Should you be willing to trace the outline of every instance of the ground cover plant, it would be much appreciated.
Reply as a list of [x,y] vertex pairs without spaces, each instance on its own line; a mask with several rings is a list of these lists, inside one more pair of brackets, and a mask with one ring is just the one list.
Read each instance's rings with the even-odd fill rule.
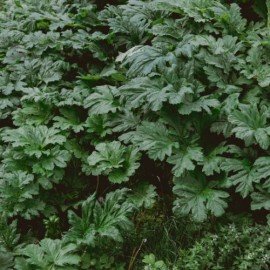
[[270,2],[262,0],[246,1],[183,0],[151,1],[136,0],[118,1],[61,0],[7,0],[0,3],[0,142],[0,269],[30,270],[35,269],[117,269],[269,269],[270,181],[270,112],[269,108],[270,70]]

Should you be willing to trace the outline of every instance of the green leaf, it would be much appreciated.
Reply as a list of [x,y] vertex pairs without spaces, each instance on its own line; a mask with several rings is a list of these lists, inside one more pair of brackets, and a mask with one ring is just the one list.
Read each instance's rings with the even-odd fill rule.
[[134,144],[141,150],[148,152],[150,158],[155,159],[164,160],[166,156],[171,156],[173,149],[178,149],[179,145],[171,131],[163,124],[159,122],[152,122],[144,121],[137,129],[133,134],[131,139]]
[[228,150],[228,147],[223,145],[225,144],[223,143],[222,143],[211,151],[208,155],[204,156],[203,161],[203,167],[202,171],[208,176],[212,175],[215,173],[213,172],[220,173],[220,166],[222,162],[224,159],[224,157],[220,156]]
[[121,231],[129,230],[132,226],[132,223],[128,217],[134,211],[134,205],[126,200],[127,189],[119,189],[115,191],[107,194],[105,199],[101,201],[97,201],[95,194],[91,195],[87,200],[82,203],[82,215],[80,217],[72,211],[68,212],[69,222],[71,225],[71,229],[67,232],[66,237],[67,241],[71,241],[78,244],[83,243],[91,246],[95,245],[98,236],[122,242],[123,240],[121,235]]
[[266,106],[262,106],[260,112],[256,105],[245,105],[241,104],[243,105],[239,105],[240,110],[237,110],[228,116],[228,121],[235,126],[232,130],[236,137],[244,140],[247,146],[251,145],[251,144],[255,143],[259,144],[262,149],[269,149],[270,141],[269,137],[270,133],[270,128],[267,123],[267,119],[269,118],[269,111]]
[[216,99],[209,98],[205,97],[202,97],[195,101],[185,102],[184,104],[180,105],[178,110],[180,114],[187,115],[191,114],[193,112],[200,112],[205,111],[209,114],[211,114],[211,108],[217,108],[220,104],[218,100]]
[[18,147],[22,147],[25,154],[31,156],[35,156],[39,158],[44,154],[46,155],[47,151],[47,147],[51,145],[62,145],[66,141],[66,137],[59,134],[60,132],[58,129],[46,127],[48,126],[43,126],[33,127],[29,126],[21,127],[17,129],[5,129],[1,135],[4,142],[10,142],[14,148]]
[[84,106],[85,108],[89,108],[89,114],[106,114],[110,112],[116,112],[118,108],[119,107],[118,102],[115,97],[116,91],[115,87],[107,85],[103,86],[96,87],[96,91],[88,96],[85,100],[84,102]]
[[268,157],[261,157],[255,160],[254,164],[256,171],[256,175],[257,179],[262,180],[262,179],[266,180],[263,185],[264,188],[269,188],[270,186],[270,180],[269,178],[270,174],[269,170],[270,162],[270,158]]
[[267,210],[270,210],[270,193],[265,191],[261,189],[260,188],[259,192],[255,192],[251,194],[252,201],[251,205],[251,209],[254,210],[259,210],[263,208]]
[[168,87],[164,86],[162,81],[155,79],[151,79],[147,77],[140,77],[134,79],[127,83],[123,86],[119,88],[119,92],[121,95],[121,99],[125,101],[126,108],[130,109],[142,107],[149,108],[154,111],[160,110],[163,104],[167,99],[168,95],[167,93],[169,89]]
[[119,183],[123,182],[128,181],[129,177],[133,175],[140,164],[137,162],[140,157],[140,155],[137,149],[131,146],[125,147],[118,141],[114,141],[109,143],[101,143],[96,146],[96,150],[87,158],[88,166],[85,167],[88,173],[92,173],[94,175],[108,175],[109,180],[114,183]]
[[129,200],[135,205],[139,208],[142,207],[148,209],[152,208],[156,201],[157,196],[156,187],[150,184],[148,184],[145,182],[140,182],[134,189],[132,193],[129,197]]
[[195,162],[200,162],[204,159],[203,158],[202,148],[197,146],[188,146],[188,147],[184,149],[180,149],[167,159],[167,162],[174,165],[173,169],[172,170],[173,174],[177,177],[183,176],[183,174],[187,171],[191,171],[195,169]]
[[108,115],[98,115],[92,114],[94,115],[90,115],[86,120],[85,126],[87,130],[88,133],[93,134],[93,133],[103,138],[107,135],[112,133],[111,127],[112,125],[110,121],[111,120],[109,116],[108,118]]
[[36,197],[39,193],[39,188],[38,184],[34,180],[34,176],[23,171],[15,171],[13,172],[3,173],[0,178],[0,208],[1,212],[9,216],[14,216],[18,215],[22,216],[27,219],[28,219],[39,214],[39,212],[43,210],[45,206],[44,202],[41,201]]
[[4,270],[11,270],[15,268],[13,268],[14,264],[13,259],[13,255],[10,253],[4,252],[0,252],[0,261],[1,269]]
[[159,48],[157,48],[150,46],[143,46],[138,48],[127,54],[127,56],[123,63],[124,66],[128,65],[129,67],[127,74],[128,77],[141,76],[149,75],[149,74],[158,70],[163,71],[167,64],[171,64],[175,59],[175,55],[169,52],[163,51]]
[[79,265],[80,261],[80,257],[75,254],[76,248],[77,248],[75,244],[69,244],[65,245],[61,240],[55,239],[57,240],[47,239],[47,238],[40,241],[39,245],[31,244],[20,250],[19,249],[18,255],[23,257],[23,259],[16,260],[16,269],[20,269],[22,263],[28,266],[35,266],[35,269],[54,269],[58,270],[63,269],[76,270]]
[[[1,251],[13,251],[16,247],[17,246],[20,239],[20,234],[18,234],[17,227],[17,220],[13,220],[12,223],[8,222],[7,213],[4,213],[4,210],[3,213],[0,217],[0,235],[1,247]],[[13,254],[5,253],[7,252],[3,253],[0,252],[0,262],[3,255],[3,257],[7,257],[8,257]],[[10,262],[10,260],[7,258],[7,262],[11,263]]]
[[76,133],[77,133],[83,130],[83,125],[80,120],[79,113],[73,108],[61,108],[59,110],[62,116],[57,116],[53,118],[54,122],[55,120],[54,127],[60,130],[67,130],[71,129]]
[[235,172],[226,178],[229,185],[235,185],[237,186],[236,191],[240,193],[244,198],[248,196],[253,190],[254,192],[254,184],[259,182],[260,181],[260,177],[259,177],[255,166],[246,159],[225,159],[221,165],[221,168],[227,172]]
[[176,194],[177,198],[174,203],[174,207],[173,210],[176,215],[186,215],[190,213],[195,221],[204,221],[207,217],[207,213],[210,212],[215,216],[220,216],[224,213],[224,209],[228,206],[225,200],[230,195],[226,192],[212,188],[212,184],[207,182],[201,177],[196,178],[189,176],[182,178],[177,178],[173,191]]

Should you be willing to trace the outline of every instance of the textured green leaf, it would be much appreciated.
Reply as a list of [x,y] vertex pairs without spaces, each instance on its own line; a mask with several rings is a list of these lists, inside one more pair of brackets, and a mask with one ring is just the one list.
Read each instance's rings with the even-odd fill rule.
[[224,157],[220,156],[228,150],[228,147],[224,146],[224,144],[221,144],[210,152],[208,155],[204,156],[203,161],[203,167],[202,171],[207,175],[213,175],[214,173],[215,172],[220,173],[220,166],[224,158]]
[[140,125],[134,133],[131,139],[140,150],[147,151],[150,157],[155,160],[157,159],[164,160],[166,156],[171,156],[173,149],[178,149],[179,145],[171,131],[164,125],[158,122],[154,123],[155,122],[149,122],[145,121]]
[[116,112],[116,111],[119,106],[117,101],[115,97],[115,88],[111,86],[105,85],[106,86],[101,86],[96,88],[96,91],[87,97],[84,102],[84,106],[85,108],[89,108],[89,113],[92,114],[105,114],[109,112]]
[[259,144],[262,149],[267,149],[270,144],[269,136],[270,132],[270,129],[267,123],[267,119],[269,118],[269,111],[266,107],[262,107],[260,111],[258,109],[256,105],[239,105],[240,110],[237,110],[231,114],[228,118],[229,122],[235,126],[232,131],[236,137],[244,140],[247,146],[251,145],[253,143]]
[[186,215],[191,213],[194,220],[199,221],[204,221],[207,217],[207,213],[210,212],[215,216],[220,216],[224,213],[224,209],[228,206],[225,200],[230,195],[226,192],[212,188],[210,183],[206,184],[204,179],[200,178],[196,179],[192,177],[188,176],[184,178],[177,178],[176,181],[175,186],[173,190],[177,197],[174,203],[174,211],[176,215]]
[[202,161],[203,157],[202,149],[200,147],[194,146],[190,146],[183,150],[179,149],[179,151],[175,151],[175,154],[171,156],[167,159],[168,163],[173,164],[174,166],[172,170],[172,171],[176,177],[184,176],[182,175],[187,171],[191,171],[195,169],[195,162],[198,162]]
[[131,146],[126,147],[126,146],[121,145],[121,143],[117,141],[114,141],[109,143],[101,143],[96,146],[96,150],[87,158],[88,165],[86,165],[86,169],[88,173],[92,173],[94,175],[108,175],[109,180],[114,183],[119,183],[127,181],[135,172],[140,165],[138,162],[140,155],[137,149]]
[[140,182],[134,189],[132,194],[129,196],[129,200],[135,205],[139,208],[143,206],[144,207],[148,209],[148,208],[152,208],[154,204],[156,201],[157,196],[156,187],[152,185],[150,185],[145,182]]
[[80,262],[80,257],[75,254],[76,249],[76,245],[70,244],[65,245],[59,240],[54,240],[46,238],[41,240],[39,245],[31,244],[20,250],[19,249],[18,255],[23,256],[25,259],[16,260],[16,269],[20,269],[21,265],[23,264],[26,266],[33,266],[37,269],[64,269],[76,270]]
[[252,199],[251,209],[254,210],[259,210],[263,208],[267,210],[270,210],[270,195],[269,193],[262,190],[259,190],[262,192],[256,192],[252,193],[251,197]]
[[87,200],[82,203],[82,213],[81,217],[77,216],[73,211],[69,211],[69,222],[71,225],[71,229],[67,232],[66,237],[67,241],[71,241],[77,243],[77,244],[84,243],[91,246],[95,245],[96,239],[98,235],[102,237],[107,237],[116,241],[123,241],[121,234],[121,230],[128,230],[132,227],[132,223],[128,217],[134,211],[134,205],[127,201],[126,198],[127,189],[119,189],[114,192],[108,193],[104,201],[100,202],[97,200],[95,194],[91,195]]

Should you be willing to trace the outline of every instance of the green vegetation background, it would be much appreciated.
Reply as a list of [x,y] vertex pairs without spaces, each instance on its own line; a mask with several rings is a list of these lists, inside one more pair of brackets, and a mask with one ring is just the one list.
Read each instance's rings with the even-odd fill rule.
[[270,236],[269,232],[270,188],[270,108],[270,2],[262,0],[246,1],[184,0],[124,1],[56,0],[9,0],[1,2],[0,21],[0,214],[0,269],[34,270],[127,269],[199,269],[269,269]]

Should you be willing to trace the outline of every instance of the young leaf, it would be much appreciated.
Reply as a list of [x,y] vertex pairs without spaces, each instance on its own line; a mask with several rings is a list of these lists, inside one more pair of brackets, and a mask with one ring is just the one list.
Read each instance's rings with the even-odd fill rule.
[[126,200],[127,189],[119,189],[115,191],[107,194],[105,199],[100,202],[97,200],[95,194],[91,195],[87,200],[82,203],[82,215],[80,217],[72,211],[69,211],[68,215],[71,228],[66,235],[66,240],[69,242],[74,242],[78,244],[82,243],[87,245],[94,246],[98,236],[102,237],[106,237],[115,241],[123,241],[121,234],[121,230],[128,230],[132,227],[132,223],[128,217],[134,209],[134,205]]

